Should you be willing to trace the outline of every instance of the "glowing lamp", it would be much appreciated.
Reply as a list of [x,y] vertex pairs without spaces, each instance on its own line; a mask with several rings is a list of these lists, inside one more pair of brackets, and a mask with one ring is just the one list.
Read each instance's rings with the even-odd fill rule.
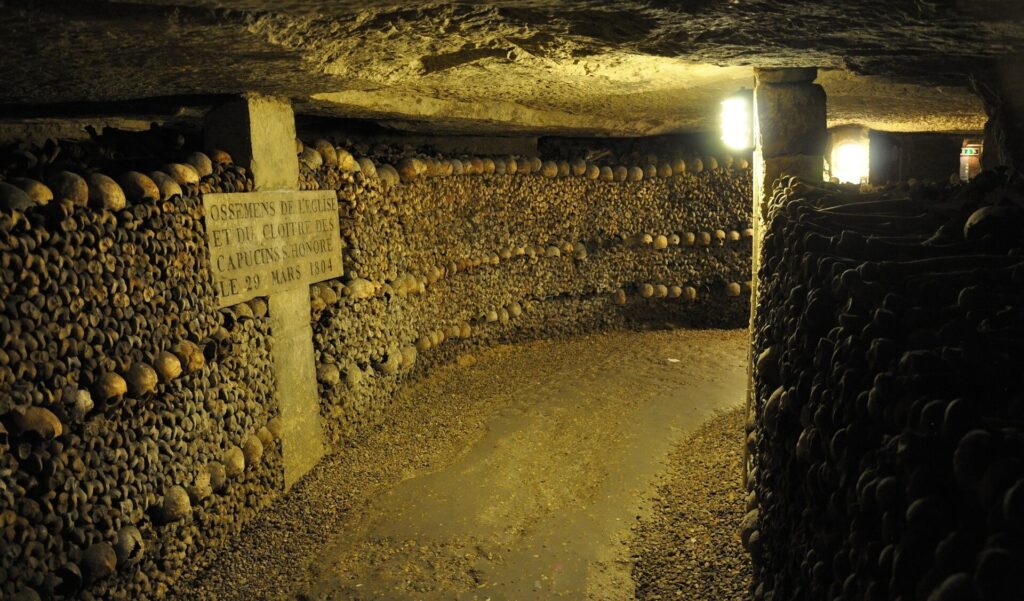
[[831,158],[831,175],[842,183],[852,183],[859,184],[868,182],[870,159],[870,152],[869,141],[865,140],[845,141],[833,147]]
[[752,130],[752,113],[750,93],[742,91],[733,95],[721,102],[721,139],[727,147],[737,150],[746,150],[753,147]]

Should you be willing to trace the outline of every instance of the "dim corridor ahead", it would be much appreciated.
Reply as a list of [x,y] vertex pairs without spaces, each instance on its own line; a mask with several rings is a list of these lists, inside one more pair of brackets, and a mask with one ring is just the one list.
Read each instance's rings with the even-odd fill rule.
[[180,598],[265,599],[633,599],[631,528],[646,513],[669,450],[715,413],[740,405],[744,396],[746,331],[697,331],[596,334],[566,341],[546,341],[496,348],[441,370],[413,386],[397,401],[393,422],[322,462],[306,480],[259,517],[207,570],[179,592]]

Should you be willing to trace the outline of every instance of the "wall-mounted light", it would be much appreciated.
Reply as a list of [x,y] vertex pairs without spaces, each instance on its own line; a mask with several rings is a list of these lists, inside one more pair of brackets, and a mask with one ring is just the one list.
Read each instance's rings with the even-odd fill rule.
[[727,147],[737,150],[747,150],[753,148],[752,107],[752,93],[748,90],[741,90],[722,101],[720,117],[721,131],[721,139]]
[[870,161],[870,147],[868,141],[849,141],[841,143],[833,148],[831,160],[832,170],[832,176],[836,178],[842,183],[867,183],[869,175]]
[[827,175],[834,181],[845,183],[861,184],[869,182],[871,157],[869,132],[867,128],[859,125],[848,125],[830,129],[829,171]]

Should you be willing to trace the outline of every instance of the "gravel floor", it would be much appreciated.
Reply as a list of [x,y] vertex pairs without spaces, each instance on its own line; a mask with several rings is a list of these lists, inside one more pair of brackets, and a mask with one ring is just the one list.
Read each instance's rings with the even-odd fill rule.
[[[716,413],[739,403],[745,378],[746,331],[681,330],[656,332],[621,332],[493,348],[455,366],[441,368],[409,387],[394,401],[392,417],[381,429],[364,434],[318,464],[308,476],[245,527],[241,535],[175,589],[171,598],[194,600],[372,599],[403,600],[458,599],[503,600],[556,598],[625,601],[634,598],[629,540],[636,516],[649,514],[649,501],[672,445]],[[738,450],[741,425],[736,420],[732,441],[715,443]],[[714,477],[736,483],[738,466],[727,479],[717,470]],[[732,599],[698,594],[694,599]],[[732,536],[736,526],[729,521],[726,536]]]
[[[482,435],[484,420],[499,400],[490,396],[494,386],[472,370],[462,370],[453,365],[438,370],[434,377],[408,388],[393,401],[393,419],[384,427],[350,439],[345,447],[325,458],[305,477],[250,524],[207,565],[198,566],[193,576],[180,584],[170,598],[182,600],[277,600],[305,598],[297,592],[301,584],[315,579],[315,561],[325,553],[331,541],[331,533],[342,531],[364,500],[375,492],[424,470],[430,470],[446,463],[465,445]],[[459,393],[448,395],[444,403],[423,403],[421,399],[438,398],[448,386],[458,387]]]
[[719,416],[705,424],[685,442],[677,446],[671,453],[670,468],[654,499],[653,514],[636,525],[632,545],[636,555],[633,573],[637,600],[747,601],[751,570],[749,559],[741,544],[739,530],[745,507],[745,496],[741,481],[743,430],[743,410],[735,410]]

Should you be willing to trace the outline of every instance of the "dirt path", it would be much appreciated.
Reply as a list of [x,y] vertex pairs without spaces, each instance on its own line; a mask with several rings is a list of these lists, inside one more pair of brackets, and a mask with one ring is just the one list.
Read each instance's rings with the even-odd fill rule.
[[396,408],[395,422],[317,467],[312,476],[270,509],[193,585],[181,590],[181,596],[229,599],[379,599],[400,600],[634,599],[631,551],[626,545],[639,515],[647,515],[656,479],[671,448],[715,413],[740,405],[745,388],[744,331],[678,331],[595,335],[567,341],[547,341],[494,349],[482,354],[472,368],[442,370],[409,390]]

